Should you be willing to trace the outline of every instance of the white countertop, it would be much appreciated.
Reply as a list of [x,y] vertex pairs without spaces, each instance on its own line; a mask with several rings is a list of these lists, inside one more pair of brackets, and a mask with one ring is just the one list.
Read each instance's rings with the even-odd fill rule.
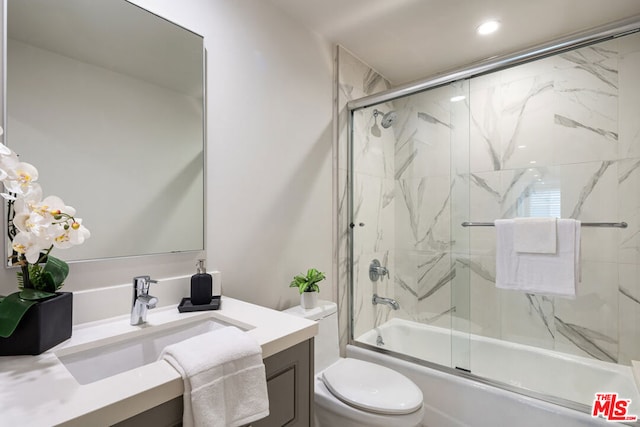
[[38,356],[18,356],[0,357],[0,426],[97,426],[114,424],[183,394],[183,381],[179,374],[166,362],[162,360],[85,385],[80,385],[61,363],[56,355],[97,346],[126,335],[138,332],[143,328],[192,321],[196,318],[212,318],[244,329],[261,345],[264,359],[312,337],[317,333],[317,323],[259,306],[222,296],[221,310],[189,313],[179,313],[175,306],[149,310],[146,326],[130,326],[129,315],[75,326],[72,338]]

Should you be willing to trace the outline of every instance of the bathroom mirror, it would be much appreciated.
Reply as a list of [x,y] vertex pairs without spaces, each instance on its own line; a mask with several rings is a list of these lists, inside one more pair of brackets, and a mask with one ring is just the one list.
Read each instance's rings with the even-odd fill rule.
[[202,37],[126,1],[120,0],[7,0],[5,141],[23,160],[37,167],[44,196],[56,195],[75,208],[92,235],[84,244],[55,254],[61,258],[72,261],[203,250],[204,240],[204,50]]

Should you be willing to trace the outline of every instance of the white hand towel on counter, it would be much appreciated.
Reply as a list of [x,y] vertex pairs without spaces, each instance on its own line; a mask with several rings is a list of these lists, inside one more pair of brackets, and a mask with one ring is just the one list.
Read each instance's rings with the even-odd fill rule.
[[220,426],[241,426],[268,416],[269,410],[265,369],[262,359],[261,347],[254,339],[235,327],[225,327],[183,341],[166,347],[160,357],[172,365],[184,378],[184,404],[183,423],[184,427],[199,426],[215,427]]
[[576,285],[580,280],[580,221],[569,219],[558,219],[557,224],[557,254],[544,254],[516,253],[514,245],[514,220],[496,220],[496,284],[497,288],[516,290],[524,292],[568,297],[573,299],[576,294]]
[[556,218],[514,218],[514,250],[519,253],[538,253],[555,254],[557,250],[557,240],[556,236],[557,222]]

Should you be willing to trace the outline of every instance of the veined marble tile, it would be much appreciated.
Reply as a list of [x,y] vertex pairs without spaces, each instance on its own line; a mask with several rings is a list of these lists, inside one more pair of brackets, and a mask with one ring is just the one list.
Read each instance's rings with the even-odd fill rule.
[[348,100],[358,99],[390,88],[389,82],[365,64],[351,54],[339,45],[338,50],[338,75],[340,87],[342,87]]
[[374,293],[385,297],[394,298],[394,291],[393,280],[386,277],[382,278],[375,282],[371,281],[369,277],[369,267],[372,260],[377,259],[393,273],[395,269],[394,260],[394,255],[392,251],[380,252],[363,254],[355,258],[354,269],[354,306],[354,336],[357,337],[363,333],[378,326],[393,317],[393,310],[389,307],[385,305],[373,305],[372,298]]
[[338,111],[338,133],[337,152],[333,154],[337,157],[337,168],[340,170],[347,170],[349,166],[348,143],[348,123],[349,117],[345,99],[340,99],[339,101],[343,107]]
[[[359,174],[355,174],[354,179],[354,222],[356,226],[353,230],[353,239],[354,253],[360,254],[378,252],[393,248],[395,243],[395,207],[394,180]],[[365,224],[360,227],[360,223]]]
[[451,102],[450,109],[451,135],[451,146],[450,151],[451,157],[450,161],[451,175],[454,176],[468,174],[470,169],[470,157],[471,147],[469,141],[471,116],[469,108],[470,88],[470,84],[468,80],[455,82],[450,86],[452,95],[465,96],[464,100]]
[[[615,222],[619,220],[618,211],[618,184],[617,163],[609,161],[604,161],[560,166],[561,216],[565,218],[574,218],[586,222]],[[621,230],[616,228],[582,227],[581,232],[581,255],[583,261],[592,261],[613,262],[617,260],[617,249]]]
[[476,81],[470,80],[470,96],[468,101],[470,117],[469,132],[469,153],[470,159],[469,168],[470,172],[494,171],[502,169],[501,156],[502,139],[501,124],[501,113],[503,106],[499,86],[475,87]]
[[561,180],[559,168],[531,165],[532,167],[520,169],[500,171],[501,190],[500,211],[500,218],[531,217],[560,217],[560,206],[556,203],[559,193],[561,199]]
[[455,276],[451,281],[451,309],[449,313],[451,320],[451,329],[462,332],[466,334],[471,332],[471,271],[470,257],[468,253],[453,253],[451,261],[455,270]]
[[[548,105],[554,102],[553,80],[549,72],[543,75],[517,79],[506,83],[500,82],[493,86],[482,85],[478,88],[472,79],[470,86],[470,134],[471,154],[470,171],[476,172],[528,166],[533,161],[543,164],[550,164],[552,160],[552,149],[553,114]],[[511,73],[517,72],[511,69]]]
[[356,286],[353,287],[353,333],[355,338],[374,327],[374,315],[371,302],[372,288],[372,283],[369,279],[368,274],[368,269],[362,267],[366,261],[371,256],[367,255],[354,255],[353,264],[353,279]]
[[621,56],[619,64],[619,137],[619,143],[618,158],[622,158],[640,157],[640,120],[637,119],[640,117],[640,80],[638,77],[640,74],[640,37],[636,34],[632,39],[636,50],[628,52]]
[[[467,266],[469,273],[470,280],[469,284],[470,306],[470,333],[496,338],[501,338],[501,318],[502,302],[500,296],[499,291],[495,286],[495,256],[471,256]],[[458,263],[464,263],[464,260],[459,259]]]
[[618,83],[617,62],[615,68],[594,76],[595,71],[582,67],[564,69],[557,72],[555,84],[557,97],[553,108],[554,118],[553,144],[556,164],[562,164],[600,160],[616,159],[618,155],[619,140],[618,121]]
[[339,248],[339,253],[346,254],[349,235],[351,230],[349,224],[351,223],[351,219],[349,215],[349,186],[350,184],[348,172],[345,170],[338,170],[338,183],[337,188],[338,194],[334,195],[336,199],[337,206],[338,222],[337,248]]
[[[350,219],[347,205],[348,195],[347,169],[349,144],[347,131],[349,116],[346,102],[390,88],[390,83],[343,48],[338,46],[336,53],[338,81],[337,108],[339,112],[338,117],[338,189],[337,200],[338,208],[337,253],[334,258],[337,265],[339,325],[340,329],[340,345],[343,352],[348,340],[349,280],[353,264],[358,265],[359,259],[351,261],[349,251]],[[393,171],[393,157],[384,156],[386,145],[379,141],[364,140],[363,143],[356,143],[355,153],[360,153],[360,169],[378,177],[381,183],[386,169],[392,177]],[[358,241],[362,251],[367,245],[373,247],[380,243],[382,238],[387,237],[393,243],[392,228],[387,227],[385,235],[383,225],[385,216],[381,217],[376,214],[370,217],[376,219],[375,224],[367,218],[371,232],[361,233],[367,237]],[[389,210],[393,203],[388,192],[385,197],[364,202],[363,195],[356,195],[356,200],[360,202],[359,208],[368,213],[367,207],[372,204],[384,205]],[[367,135],[366,118],[363,112],[355,125],[360,127],[362,134]],[[389,131],[384,140],[389,143],[387,149],[388,155],[393,156],[394,144],[393,137]],[[370,325],[373,321],[373,311],[365,310],[365,318],[361,323]],[[361,188],[371,188],[376,199],[375,184],[369,185],[362,183]],[[354,267],[354,279],[358,284],[359,276],[358,269]],[[359,301],[353,306],[362,309],[362,295]],[[385,185],[379,184],[378,189],[384,189]],[[367,197],[371,196],[368,189]]]
[[554,319],[554,307],[553,298],[545,296],[500,289],[499,293],[501,301],[501,338],[510,342],[514,342],[541,348],[554,349],[556,331]]
[[337,264],[335,268],[337,272],[337,290],[338,316],[339,324],[344,327],[339,328],[340,345],[344,349],[348,341],[348,330],[346,326],[348,321],[348,309],[349,305],[348,298],[348,287],[350,272],[350,243],[351,229],[349,225],[351,221],[348,210],[348,175],[346,170],[339,169],[337,172],[338,178],[338,194],[333,196],[337,198],[337,212],[338,212],[336,236],[334,242],[334,260]]
[[612,70],[616,70],[615,65],[618,57],[619,45],[617,39],[603,42],[570,51],[556,56],[557,59],[553,66],[559,69],[564,69],[568,68],[581,69],[592,74],[602,80],[607,80],[611,78],[612,74]]
[[500,140],[500,152],[502,169],[522,168],[530,166],[534,162],[541,165],[551,164],[553,149],[553,113],[549,106],[554,104],[554,83],[550,73],[544,74],[503,84],[500,88],[500,95],[502,106],[499,116]]
[[419,250],[441,252],[449,250],[451,246],[450,221],[449,211],[450,205],[450,182],[448,176],[442,177],[432,177],[417,179],[403,179],[396,181],[396,199],[395,203],[396,213],[395,217],[396,231],[396,249]]
[[471,209],[470,200],[471,195],[469,183],[469,175],[463,176],[451,176],[452,183],[450,200],[451,242],[451,249],[453,252],[468,253],[470,246],[470,228],[461,226],[463,222],[469,221]]
[[[640,358],[638,327],[640,301],[640,139],[640,35],[634,35],[479,77],[452,87],[399,99],[378,108],[385,112],[394,109],[399,117],[391,128],[383,129],[372,117],[372,109],[363,110],[357,121],[356,170],[356,211],[367,219],[356,244],[356,310],[360,313],[358,335],[394,315],[447,327],[447,323],[474,333],[607,360],[627,361]],[[495,229],[490,226],[464,229],[457,224],[463,221],[483,221],[531,215],[540,197],[559,198],[560,216],[595,222],[628,221],[629,229],[582,227],[582,283],[576,300],[511,292],[495,289]],[[372,255],[390,257],[392,284],[375,284],[402,304],[399,312],[374,311],[369,302],[374,285],[368,279],[368,264]],[[384,84],[381,79],[360,66],[347,64],[343,75],[352,81],[341,81],[339,94],[343,100]],[[447,92],[464,91],[467,84],[468,97],[463,102],[449,103]],[[346,251],[346,239],[339,237],[339,251]],[[339,297],[346,298],[346,286],[340,287]],[[340,139],[345,138],[346,128],[340,127]],[[378,204],[394,211],[378,211]],[[346,267],[339,278],[346,283]],[[381,136],[371,131],[377,123]]]
[[629,365],[631,360],[640,360],[640,265],[636,264],[619,264],[618,268],[620,281],[618,297],[619,301],[619,358],[618,362]]
[[619,240],[618,261],[621,263],[631,263],[640,264],[640,190],[640,157],[637,158],[624,160],[618,162],[618,209],[619,219],[628,223],[628,228],[619,230]]
[[555,297],[555,321],[558,334],[556,334],[556,350],[579,355],[585,355],[605,361],[616,362],[618,357],[618,265],[614,263],[586,261],[582,263],[582,282],[576,286],[578,296],[574,299]]
[[411,177],[412,178],[449,174],[451,150],[450,96],[451,90],[448,86],[412,96],[409,100],[401,101],[402,108],[398,110],[398,124],[394,129],[396,133],[396,166],[395,175],[396,179]]
[[338,45],[337,49],[336,58],[338,65],[338,109],[339,113],[338,122],[338,129],[339,167],[344,169],[348,168],[347,164],[348,134],[347,134],[349,115],[346,105],[348,101],[360,98],[390,88],[390,83],[376,73],[367,66],[344,49]]
[[[465,220],[473,222],[491,222],[502,217],[501,208],[502,193],[500,176],[500,172],[480,172],[470,174],[469,179],[469,196],[470,216]],[[492,227],[471,227],[463,229],[459,227],[469,233],[470,250],[471,254],[478,255],[495,255],[495,229]]]
[[379,119],[374,118],[371,109],[365,109],[354,112],[354,118],[353,167],[355,172],[381,177],[394,178],[394,162],[395,140],[393,132],[387,129],[378,136],[372,135],[372,128],[379,125]]
[[396,296],[401,306],[413,321],[445,327],[450,327],[450,319],[449,314],[452,307],[450,290],[451,282],[455,275],[452,266],[449,253],[432,253],[428,252],[397,250],[396,255],[396,266],[397,270],[394,275]]
[[554,107],[554,122],[556,126],[554,132],[555,164],[563,164],[599,160],[617,159],[619,137],[618,126],[618,61],[617,42],[613,41],[586,47],[559,55],[560,63],[555,79],[555,86],[557,97]]

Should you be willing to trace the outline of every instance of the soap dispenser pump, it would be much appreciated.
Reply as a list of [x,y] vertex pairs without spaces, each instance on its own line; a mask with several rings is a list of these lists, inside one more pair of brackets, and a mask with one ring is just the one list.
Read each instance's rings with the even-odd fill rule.
[[212,276],[206,272],[203,259],[199,259],[197,266],[197,273],[191,277],[191,303],[194,305],[201,305],[210,304],[212,299]]

